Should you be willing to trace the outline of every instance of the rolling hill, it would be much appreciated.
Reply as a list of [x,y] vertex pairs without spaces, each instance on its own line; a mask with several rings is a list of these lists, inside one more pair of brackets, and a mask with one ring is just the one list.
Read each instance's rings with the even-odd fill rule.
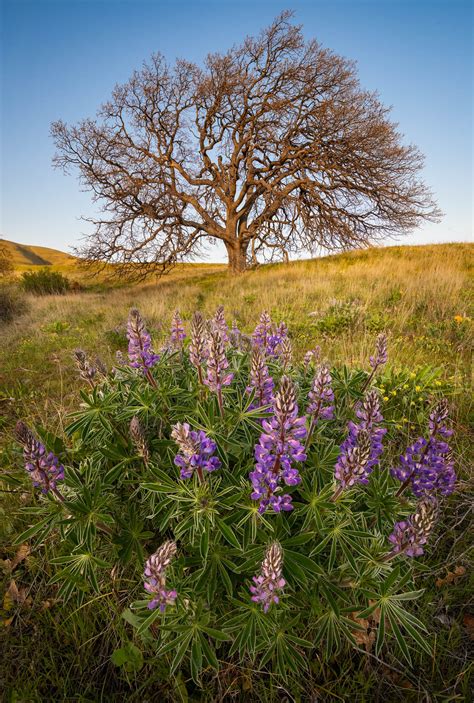
[[46,247],[21,244],[0,238],[0,250],[3,249],[15,268],[21,269],[34,267],[53,266],[69,266],[74,265],[77,260],[74,256],[58,250]]

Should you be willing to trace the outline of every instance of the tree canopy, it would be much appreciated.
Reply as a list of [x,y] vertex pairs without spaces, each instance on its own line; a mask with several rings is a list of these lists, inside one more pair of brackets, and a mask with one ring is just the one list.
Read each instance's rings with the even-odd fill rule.
[[100,108],[95,119],[86,119],[71,127],[60,120],[51,126],[57,149],[54,163],[66,171],[77,166],[82,183],[102,205],[102,215],[93,221],[94,229],[80,253],[87,259],[106,263],[117,262],[122,272],[136,276],[167,269],[175,263],[198,256],[209,242],[221,240],[226,248],[232,272],[240,272],[256,261],[283,258],[303,250],[334,250],[360,246],[408,232],[425,220],[435,220],[440,216],[430,192],[418,176],[424,159],[415,146],[402,144],[402,137],[375,93],[361,89],[354,63],[333,53],[314,40],[305,41],[300,27],[292,24],[291,13],[283,13],[256,37],[249,37],[223,54],[209,54],[202,67],[181,59],[171,66],[157,53],[123,85],[116,86],[109,101]]

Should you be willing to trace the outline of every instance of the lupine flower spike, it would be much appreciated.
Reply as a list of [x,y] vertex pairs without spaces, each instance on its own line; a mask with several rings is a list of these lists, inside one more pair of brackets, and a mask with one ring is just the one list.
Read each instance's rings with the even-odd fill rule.
[[229,332],[225,317],[224,311],[224,307],[222,305],[217,308],[213,320],[213,326],[219,333],[222,341],[225,345],[229,340]]
[[248,409],[254,409],[264,407],[270,405],[273,400],[273,393],[274,383],[272,378],[269,373],[264,354],[259,347],[254,347],[251,359],[250,380],[249,385],[246,390],[249,393],[254,392],[254,399]]
[[167,605],[174,605],[177,595],[176,590],[166,590],[166,571],[177,550],[177,544],[173,541],[166,541],[155,553],[150,556],[146,562],[144,572],[144,588],[152,597],[147,606],[150,610],[154,609],[158,606],[161,612],[164,612]]
[[250,585],[251,599],[253,601],[262,604],[264,613],[268,611],[272,603],[279,604],[279,595],[286,584],[285,580],[282,576],[283,554],[281,546],[278,542],[274,542],[268,548],[261,566],[261,573],[253,578],[254,585]]
[[214,328],[209,333],[210,338],[209,340],[207,366],[207,373],[204,382],[213,392],[217,394],[220,412],[223,414],[223,407],[222,388],[230,384],[234,374],[227,372],[229,365],[225,352],[224,343],[218,330]]
[[320,359],[321,355],[321,349],[319,345],[314,348],[314,349],[310,350],[305,353],[303,363],[304,363],[305,371],[307,371],[311,365],[316,365]]
[[201,482],[203,479],[203,471],[211,472],[221,467],[221,461],[214,455],[216,451],[216,443],[207,436],[204,431],[199,430],[191,430],[188,423],[178,423],[172,428],[171,437],[178,445],[180,452],[175,457],[174,462],[180,469],[180,475],[182,479],[191,478],[195,470]]
[[451,450],[446,440],[452,435],[452,430],[447,427],[448,413],[448,404],[444,398],[434,407],[429,417],[429,435],[428,439],[421,437],[408,447],[404,455],[400,456],[400,465],[391,469],[392,476],[403,483],[397,493],[398,496],[402,494],[409,485],[415,496],[420,497],[438,491],[443,495],[448,495],[453,492],[456,478]]
[[193,316],[191,328],[191,340],[189,346],[189,357],[192,364],[197,370],[200,384],[203,384],[203,365],[208,355],[207,342],[207,336],[206,323],[204,318],[200,312],[196,311]]
[[240,349],[241,347],[242,333],[237,324],[236,320],[233,320],[231,329],[229,335],[229,340],[232,347],[236,349]]
[[80,377],[84,380],[88,382],[91,387],[94,387],[94,379],[97,371],[95,367],[91,365],[84,351],[80,349],[76,349],[74,352],[74,359],[79,372]]
[[381,427],[383,419],[380,409],[379,397],[375,390],[371,390],[366,395],[362,404],[356,409],[357,423],[352,422],[348,423],[349,432],[348,436],[341,446],[340,454],[335,467],[335,477],[339,485],[331,499],[335,500],[345,488],[350,487],[356,483],[367,484],[369,475],[377,464],[383,451],[382,440],[387,430]]
[[143,459],[145,464],[148,464],[150,456],[149,450],[145,435],[143,428],[140,423],[138,418],[135,415],[130,422],[130,435],[133,442],[138,452]]
[[328,420],[332,419],[334,412],[334,393],[332,389],[332,380],[328,366],[322,365],[314,377],[311,389],[308,394],[308,398],[310,402],[307,408],[307,414],[310,419],[310,424],[306,446],[308,446],[315,427],[320,419]]
[[415,514],[411,516],[406,520],[396,523],[392,532],[388,539],[393,545],[392,550],[385,556],[385,562],[400,554],[405,554],[412,557],[420,556],[424,552],[423,547],[426,543],[436,523],[438,511],[438,505],[436,499],[431,497],[421,500],[418,504]]
[[53,492],[60,500],[65,500],[57,488],[57,482],[64,479],[64,466],[60,464],[59,460],[52,452],[48,452],[43,444],[37,440],[33,434],[23,422],[19,421],[16,426],[15,432],[18,440],[23,446],[24,454],[25,466],[35,487],[40,487],[43,493]]
[[262,421],[263,432],[255,449],[256,466],[249,476],[253,487],[251,498],[259,501],[258,512],[263,514],[269,506],[276,512],[293,510],[292,499],[289,494],[281,494],[281,481],[288,486],[298,485],[301,480],[298,470],[292,466],[293,462],[303,462],[307,459],[301,442],[306,436],[305,417],[297,417],[298,413],[295,388],[292,381],[285,375],[281,381],[281,386],[275,397],[274,404],[274,414],[271,419]]
[[[285,343],[288,342],[290,350],[290,356],[291,354],[291,343],[288,336],[288,329],[285,323],[281,322],[278,326],[275,327],[271,335],[268,343],[267,352],[268,355],[276,358],[280,357],[285,347]],[[285,354],[288,354],[287,350]],[[287,345],[286,349],[288,349]]]
[[128,350],[130,365],[134,368],[140,368],[144,373],[152,384],[156,387],[156,383],[149,370],[158,362],[160,356],[154,353],[152,347],[150,334],[145,327],[145,323],[137,309],[131,309],[127,326],[127,336],[129,341]]
[[180,315],[179,311],[176,310],[173,315],[172,319],[171,328],[170,340],[172,348],[177,349],[182,349],[184,339],[186,338],[186,334],[184,329],[184,325]]
[[367,389],[379,367],[385,364],[388,360],[387,345],[387,336],[384,332],[377,336],[374,355],[369,357],[369,362],[372,370],[363,387],[362,392]]
[[279,344],[279,356],[283,369],[286,370],[290,366],[292,359],[292,346],[289,337],[285,336]]
[[268,312],[264,311],[261,315],[258,323],[252,335],[253,346],[261,348],[266,354],[270,336],[272,332],[272,321]]

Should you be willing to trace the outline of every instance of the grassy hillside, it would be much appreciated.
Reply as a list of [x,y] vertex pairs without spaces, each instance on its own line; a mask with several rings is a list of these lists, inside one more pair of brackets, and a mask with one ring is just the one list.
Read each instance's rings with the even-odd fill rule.
[[40,246],[26,245],[13,242],[0,238],[0,249],[5,251],[6,255],[17,270],[25,270],[30,268],[46,266],[52,266],[55,268],[70,268],[78,261],[75,257],[67,253],[50,248]]
[[23,413],[22,403],[26,395],[30,404],[38,402],[37,412],[43,415],[52,404],[60,403],[55,419],[60,420],[62,409],[69,406],[74,387],[63,382],[72,375],[71,351],[79,345],[91,353],[100,353],[110,364],[117,349],[126,350],[125,324],[130,307],[137,306],[148,321],[157,345],[166,337],[173,311],[178,308],[188,325],[193,311],[198,308],[210,317],[219,304],[224,304],[229,322],[235,318],[242,331],[251,332],[262,310],[267,309],[276,320],[285,320],[289,326],[297,353],[301,353],[317,344],[321,345],[324,356],[331,362],[365,363],[377,332],[389,331],[391,360],[394,365],[438,364],[446,376],[453,375],[464,385],[470,374],[470,353],[473,294],[472,276],[474,246],[467,244],[444,245],[375,249],[286,264],[265,266],[236,278],[229,275],[224,267],[217,265],[183,265],[158,282],[123,288],[28,299],[30,311],[6,327],[0,357],[0,367],[5,370],[0,376],[9,411],[16,415]]
[[[97,354],[110,366],[118,349],[127,353],[126,322],[129,307],[138,307],[147,321],[156,349],[165,341],[174,309],[180,309],[188,333],[193,310],[200,309],[210,317],[219,304],[224,304],[229,324],[234,318],[243,332],[251,333],[263,308],[288,324],[296,356],[319,344],[324,358],[332,364],[367,367],[377,333],[383,329],[389,333],[389,365],[381,391],[384,407],[400,411],[398,428],[408,443],[416,435],[417,409],[428,406],[433,389],[449,397],[455,429],[455,451],[460,484],[446,506],[437,544],[423,564],[419,587],[427,590],[417,606],[417,613],[435,635],[435,656],[421,659],[415,677],[395,661],[390,667],[372,654],[314,664],[321,700],[373,701],[379,698],[380,691],[389,691],[387,701],[467,701],[469,639],[472,635],[472,615],[469,611],[469,515],[471,499],[469,483],[472,382],[472,342],[474,246],[467,244],[374,249],[283,265],[266,266],[233,279],[222,265],[192,265],[179,267],[162,280],[131,287],[94,289],[62,296],[27,297],[28,310],[3,329],[0,350],[0,464],[6,472],[21,461],[13,436],[14,422],[20,418],[61,435],[68,412],[79,407],[79,382],[71,357],[73,349],[80,346],[93,356]],[[136,688],[137,697],[129,700],[155,699],[157,682],[119,680],[116,670],[108,664],[110,641],[108,622],[121,623],[117,608],[101,593],[102,612],[93,604],[68,615],[68,625],[62,626],[62,607],[51,596],[49,565],[37,552],[17,568],[26,582],[34,581],[31,591],[36,605],[2,630],[20,670],[35,669],[35,681],[8,682],[23,700],[36,700],[34,690],[61,691],[62,699],[75,700],[79,689],[88,700],[99,700],[105,681],[114,681],[125,698]],[[15,507],[31,497],[5,483],[0,504],[0,540],[6,544],[5,558],[13,558],[16,550],[9,544],[20,520]],[[280,700],[281,689],[272,698],[262,677],[262,688],[249,693],[245,676],[242,700]],[[62,668],[45,666],[45,661],[55,661],[60,647]],[[398,384],[396,370],[403,369],[407,383]],[[210,694],[193,700],[217,700]],[[446,577],[460,568],[460,577]],[[69,630],[64,649],[65,627]]]

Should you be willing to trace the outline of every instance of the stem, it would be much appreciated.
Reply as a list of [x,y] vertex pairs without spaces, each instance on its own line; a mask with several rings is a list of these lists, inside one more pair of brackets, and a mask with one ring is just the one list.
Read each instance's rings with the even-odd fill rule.
[[222,390],[220,386],[219,384],[217,393],[218,399],[218,403],[221,415],[222,417],[224,414],[223,404],[222,391]]
[[310,426],[308,430],[308,434],[306,440],[305,447],[305,451],[308,449],[314,430],[316,426],[315,416],[313,415],[310,422]]
[[408,478],[404,481],[398,490],[395,495],[395,497],[400,497],[409,485],[413,476],[413,471]]
[[57,488],[52,488],[51,490],[54,495],[63,503],[65,502],[65,498]]
[[197,473],[199,480],[200,483],[203,483],[204,480],[202,467],[197,467]]
[[393,550],[387,553],[382,559],[383,562],[387,562],[394,558],[395,557],[401,555],[405,552],[406,548],[405,546],[405,548],[397,552],[393,551]]
[[335,502],[339,497],[342,493],[344,489],[342,486],[339,486],[333,494],[330,499],[330,502]]
[[158,388],[157,384],[149,369],[147,368],[146,367],[145,374],[146,376],[151,385],[156,389]]
[[[375,366],[366,380],[362,387],[361,391],[363,394],[373,379],[378,367],[376,366]],[[356,400],[354,404],[358,401]]]

